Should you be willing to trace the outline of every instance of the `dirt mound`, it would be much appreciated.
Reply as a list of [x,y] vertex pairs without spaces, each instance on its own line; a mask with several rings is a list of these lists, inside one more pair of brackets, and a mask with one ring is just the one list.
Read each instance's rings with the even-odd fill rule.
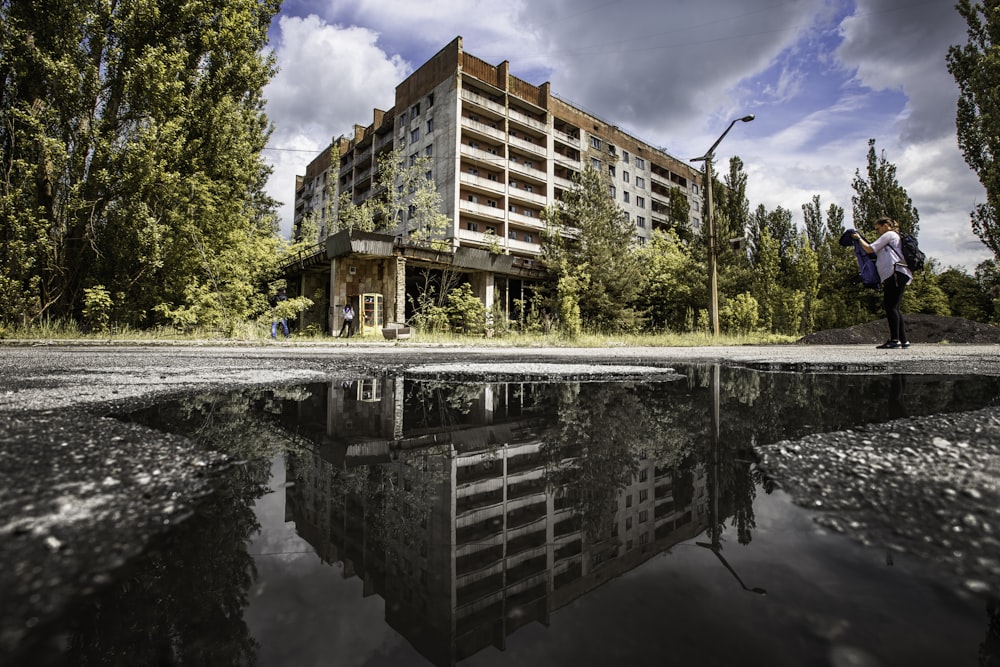
[[[920,314],[904,314],[907,336],[911,343],[989,344],[1000,343],[1000,326],[982,323],[956,317],[948,317]],[[886,318],[843,329],[834,329],[816,332],[808,335],[799,340],[800,344],[825,345],[864,344],[878,344],[884,342],[887,337],[888,327]]]

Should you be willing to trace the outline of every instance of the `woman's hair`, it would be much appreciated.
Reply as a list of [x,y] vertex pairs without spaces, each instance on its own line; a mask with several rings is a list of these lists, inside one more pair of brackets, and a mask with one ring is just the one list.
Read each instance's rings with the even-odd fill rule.
[[893,219],[887,216],[882,216],[877,219],[875,223],[876,225],[880,224],[884,224],[892,231],[898,231],[899,227],[898,223]]

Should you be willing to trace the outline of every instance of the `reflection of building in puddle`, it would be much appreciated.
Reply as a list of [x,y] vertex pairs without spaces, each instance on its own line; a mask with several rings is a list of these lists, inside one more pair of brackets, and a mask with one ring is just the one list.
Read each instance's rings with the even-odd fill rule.
[[[580,481],[557,482],[551,471],[565,461],[555,461],[540,435],[553,415],[539,409],[530,384],[477,385],[475,396],[442,418],[451,395],[415,395],[410,383],[385,378],[363,392],[364,382],[328,391],[323,446],[319,451],[289,457],[289,478],[296,482],[288,491],[286,517],[326,562],[342,562],[345,575],[363,579],[365,595],[377,593],[386,601],[386,620],[434,664],[451,664],[490,645],[503,649],[507,635],[534,620],[548,625],[550,613],[679,542],[693,538],[707,527],[706,481],[701,465],[687,471],[659,467],[651,460],[637,460],[637,474],[617,495],[617,507],[608,507],[610,533],[595,540],[586,528],[574,499],[581,497]],[[380,394],[378,404],[361,402]]]

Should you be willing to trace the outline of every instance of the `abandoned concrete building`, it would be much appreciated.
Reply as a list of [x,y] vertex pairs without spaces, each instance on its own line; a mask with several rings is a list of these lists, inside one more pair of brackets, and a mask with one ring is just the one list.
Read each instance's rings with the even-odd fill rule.
[[[375,109],[371,125],[355,125],[353,137],[341,137],[319,154],[296,179],[294,233],[300,240],[307,215],[318,224],[317,245],[287,262],[283,268],[291,292],[311,298],[316,304],[298,324],[336,333],[341,327],[342,306],[349,303],[359,315],[358,334],[377,334],[385,324],[405,322],[412,313],[408,295],[418,288],[421,272],[448,270],[460,273],[491,312],[495,307],[513,316],[516,306],[546,274],[541,262],[542,211],[573,186],[573,177],[589,165],[609,176],[609,193],[634,225],[636,243],[644,243],[656,228],[667,226],[671,193],[680,192],[688,199],[691,228],[698,229],[702,208],[700,171],[551,94],[549,82],[535,87],[510,73],[508,61],[494,66],[464,51],[459,36],[396,87],[394,107],[386,111]],[[337,230],[337,207],[343,192],[357,205],[378,195],[377,170],[379,156],[395,150],[405,158],[430,157],[430,174],[450,223],[445,249],[415,242],[405,236],[405,221],[396,232],[377,233]]]

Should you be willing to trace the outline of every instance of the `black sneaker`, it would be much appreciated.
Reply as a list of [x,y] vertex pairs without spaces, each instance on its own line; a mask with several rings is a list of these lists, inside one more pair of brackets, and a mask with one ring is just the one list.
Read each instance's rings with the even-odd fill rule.
[[908,341],[901,341],[900,346],[905,349],[910,347],[910,342]]
[[876,349],[898,349],[902,347],[902,344],[897,340],[889,340],[884,343],[876,347]]

